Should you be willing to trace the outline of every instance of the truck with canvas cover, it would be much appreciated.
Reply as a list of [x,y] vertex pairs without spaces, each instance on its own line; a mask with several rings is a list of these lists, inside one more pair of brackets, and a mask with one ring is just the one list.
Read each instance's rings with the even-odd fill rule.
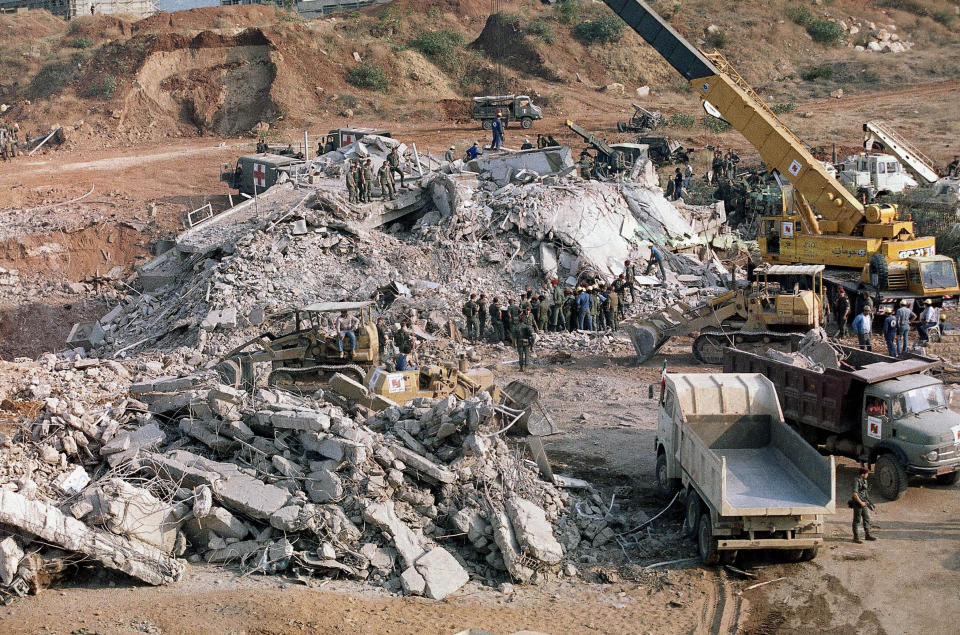
[[368,135],[392,138],[392,133],[386,130],[370,128],[350,127],[352,128],[342,128],[330,130],[328,134],[322,140],[322,151],[318,154],[325,154],[350,145]]
[[504,121],[504,126],[508,127],[510,122],[520,122],[522,129],[530,129],[534,120],[539,120],[543,117],[541,108],[533,104],[530,96],[504,95],[502,96],[482,96],[473,98],[472,118],[481,122],[483,129],[490,130],[494,119],[499,118]]
[[835,360],[819,358],[820,364],[807,368],[768,356],[728,348],[723,371],[761,373],[775,384],[785,418],[814,447],[825,452],[850,457],[876,466],[875,475],[882,495],[892,501],[905,494],[909,476],[933,478],[943,486],[956,483],[960,466],[960,415],[949,409],[943,383],[939,379],[924,373],[935,367],[936,360],[916,356],[900,359],[839,345]]
[[824,515],[835,513],[835,473],[833,457],[823,457],[785,423],[772,381],[759,374],[666,374],[661,383],[655,448],[657,456],[656,473],[659,487],[668,496],[680,491],[685,494],[684,532],[695,537],[701,559],[705,564],[732,563],[738,551],[766,549],[789,550],[789,560],[814,559],[824,539]]

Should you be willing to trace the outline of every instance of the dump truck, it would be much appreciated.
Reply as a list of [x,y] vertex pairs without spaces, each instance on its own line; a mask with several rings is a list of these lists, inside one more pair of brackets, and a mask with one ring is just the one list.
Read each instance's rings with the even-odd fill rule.
[[684,532],[696,539],[699,555],[704,564],[733,563],[738,551],[766,549],[789,550],[790,560],[809,560],[815,558],[824,539],[824,516],[835,512],[835,458],[822,456],[785,423],[773,382],[759,373],[666,374],[660,386],[657,433],[655,441],[657,483],[667,497],[683,491],[685,506]]
[[[832,289],[842,286],[855,292],[860,282],[870,285],[878,295],[899,299],[930,299],[937,304],[960,293],[954,260],[937,254],[934,236],[915,236],[913,221],[901,217],[897,205],[864,204],[842,185],[777,116],[721,52],[702,53],[642,0],[603,0],[615,12],[687,80],[708,114],[726,121],[754,146],[770,172],[790,183],[792,191],[784,193],[781,213],[763,218],[757,240],[765,262],[826,264],[825,280]],[[936,278],[923,276],[924,268],[937,270]],[[937,263],[917,261],[918,257],[933,258]]]
[[850,457],[874,465],[878,489],[885,498],[895,500],[904,496],[910,475],[933,478],[940,484],[949,485],[956,483],[960,466],[960,415],[949,409],[943,382],[925,373],[936,366],[936,360],[917,356],[900,359],[840,345],[837,367],[807,368],[747,351],[728,349],[724,361],[724,372],[761,373],[774,383],[785,418],[811,446],[827,453]]
[[693,307],[681,302],[665,308],[663,312],[650,315],[637,322],[624,324],[636,351],[638,365],[647,360],[673,337],[699,332],[693,343],[693,354],[702,364],[723,364],[725,348],[730,345],[767,347],[785,342],[789,346],[792,334],[820,328],[824,322],[823,265],[788,266],[774,265],[755,271],[757,280],[746,286],[741,286]]
[[240,194],[255,195],[275,185],[284,173],[286,168],[304,163],[304,161],[295,157],[266,153],[241,156],[233,167],[226,163],[221,165],[220,176],[220,181],[228,183],[229,187],[238,190]]
[[481,122],[483,129],[491,131],[494,118],[499,118],[504,121],[504,125],[508,127],[510,122],[520,122],[522,129],[531,129],[533,121],[542,119],[542,109],[534,104],[529,96],[517,95],[503,95],[501,96],[482,96],[473,98],[472,118]]

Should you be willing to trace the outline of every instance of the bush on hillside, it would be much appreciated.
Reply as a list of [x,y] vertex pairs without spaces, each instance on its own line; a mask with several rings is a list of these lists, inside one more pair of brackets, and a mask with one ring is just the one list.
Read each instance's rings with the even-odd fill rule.
[[555,8],[557,20],[563,24],[574,24],[579,23],[581,16],[579,0],[562,0]]
[[73,81],[78,71],[77,63],[72,60],[57,61],[44,65],[32,79],[26,91],[27,98],[33,100],[44,99],[59,93],[62,89]]
[[673,128],[688,129],[692,129],[696,124],[696,118],[691,115],[683,113],[675,113],[670,117],[668,125]]
[[89,48],[94,44],[90,38],[84,36],[80,36],[75,39],[72,44],[72,47],[78,49],[85,49]]
[[721,29],[717,29],[707,34],[706,40],[707,43],[717,49],[724,48],[728,41],[728,35]]
[[822,64],[810,67],[803,71],[801,75],[802,79],[809,81],[814,81],[820,79],[829,79],[833,77],[834,69],[830,64]]
[[704,127],[711,132],[719,134],[730,130],[732,126],[725,120],[709,115],[705,115],[701,118],[701,122]]
[[464,38],[460,32],[448,29],[439,29],[441,30],[426,31],[422,32],[411,42],[411,46],[436,62],[453,54],[455,50],[463,44]]
[[804,28],[814,41],[828,45],[836,45],[841,43],[846,35],[843,29],[836,23],[829,20],[819,20],[805,7],[795,6],[787,9],[786,14],[789,19]]
[[621,39],[623,30],[623,22],[619,17],[610,14],[606,14],[595,20],[585,21],[578,24],[574,29],[573,33],[576,38],[587,44],[592,44],[596,43],[603,44],[615,43]]
[[350,69],[347,73],[345,78],[348,83],[362,89],[373,90],[385,92],[389,89],[389,80],[385,72],[380,66],[374,64],[364,63]]
[[538,19],[531,22],[527,25],[525,30],[527,34],[532,35],[537,37],[547,44],[553,44],[556,40],[556,34],[552,25],[542,19]]
[[92,98],[97,98],[107,100],[113,97],[118,85],[116,77],[107,73],[100,82],[96,82],[88,86],[85,92],[85,96]]

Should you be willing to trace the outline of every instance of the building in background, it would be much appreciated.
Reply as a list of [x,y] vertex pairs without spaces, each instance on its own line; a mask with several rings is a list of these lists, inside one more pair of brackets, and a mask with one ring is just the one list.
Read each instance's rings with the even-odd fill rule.
[[153,0],[0,0],[0,13],[10,13],[32,9],[44,9],[55,15],[70,19],[74,17],[94,14],[98,15],[121,14],[131,15],[137,17],[144,17],[154,14],[157,10]]
[[[317,17],[339,11],[348,11],[376,5],[387,4],[393,0],[307,0],[295,2],[298,14],[306,18]],[[253,4],[273,4],[273,2],[261,2],[257,0],[220,0],[220,5]]]

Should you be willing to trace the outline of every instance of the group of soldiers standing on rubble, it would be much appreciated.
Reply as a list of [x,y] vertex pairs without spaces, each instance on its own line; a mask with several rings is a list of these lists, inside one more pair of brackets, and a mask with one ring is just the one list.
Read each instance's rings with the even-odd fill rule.
[[[465,322],[465,332],[468,339],[475,342],[489,337],[494,342],[510,342],[518,350],[520,370],[524,370],[528,364],[529,354],[534,348],[537,333],[581,330],[616,331],[625,313],[625,307],[635,302],[636,267],[627,259],[624,271],[611,283],[607,283],[599,276],[587,276],[574,288],[561,286],[556,278],[550,280],[544,291],[538,294],[529,286],[516,298],[493,297],[489,302],[485,293],[472,293],[461,309]],[[648,269],[657,263],[663,276],[661,260],[653,256]]]
[[19,126],[15,123],[11,128],[4,125],[0,125],[0,155],[5,162],[20,155],[19,146]]
[[349,203],[368,203],[373,202],[373,189],[375,184],[380,186],[382,200],[396,200],[396,184],[394,173],[400,176],[401,188],[405,186],[405,177],[400,167],[400,158],[397,148],[393,148],[381,165],[375,178],[371,159],[353,159],[348,162],[345,175]]

